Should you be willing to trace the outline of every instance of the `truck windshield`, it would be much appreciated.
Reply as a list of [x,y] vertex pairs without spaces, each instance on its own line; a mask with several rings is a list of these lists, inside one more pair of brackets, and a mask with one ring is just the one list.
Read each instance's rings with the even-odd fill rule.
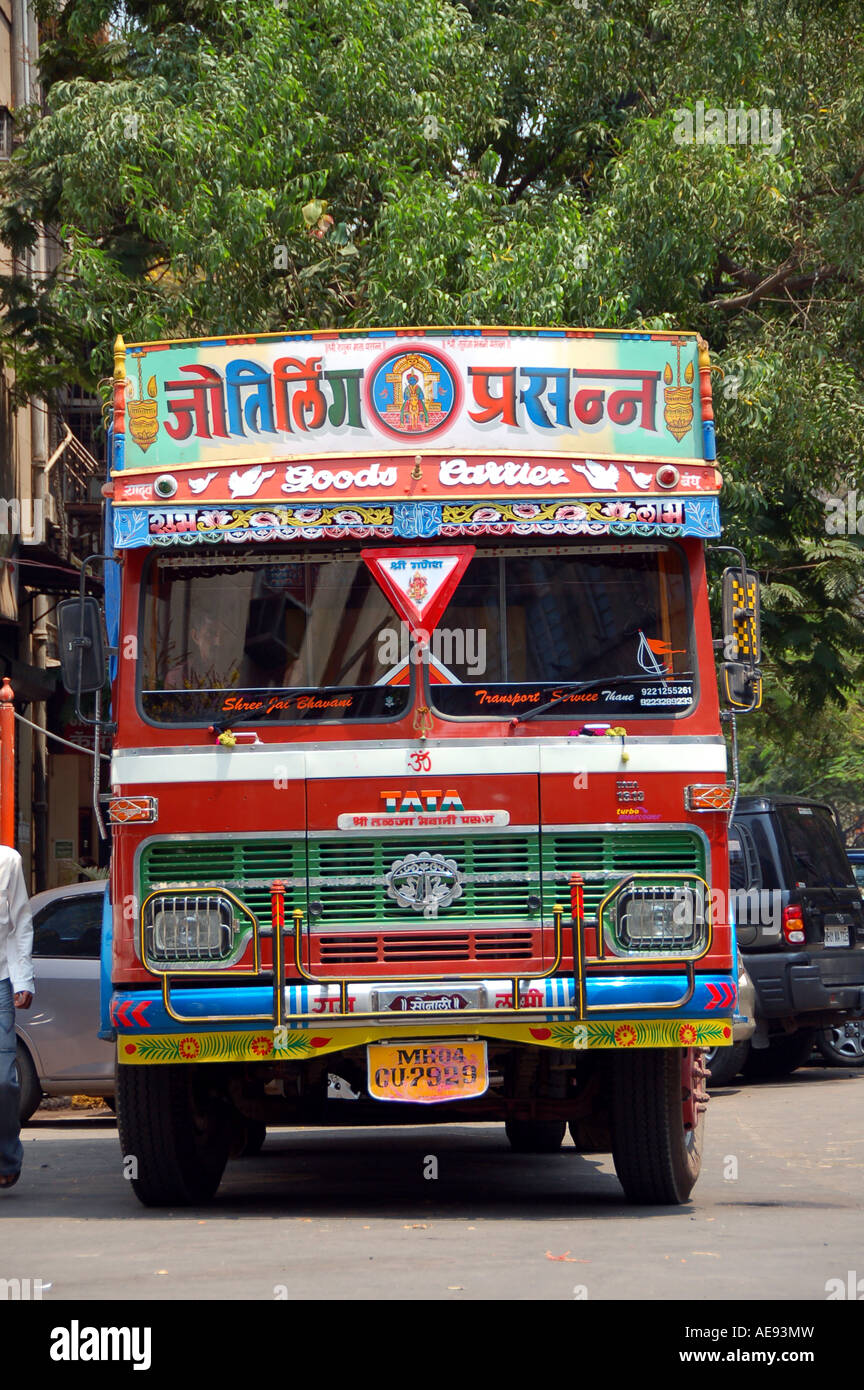
[[[432,644],[432,656],[441,662],[441,683],[432,683],[433,703],[440,713],[453,717],[525,716],[536,706],[539,719],[591,718],[687,710],[694,699],[694,661],[683,554],[669,545],[626,546],[587,546],[475,555],[457,589]],[[585,681],[591,688],[567,690]]]
[[386,651],[398,620],[358,554],[350,554],[305,560],[267,557],[152,557],[146,572],[139,665],[143,714],[157,722],[188,723],[239,718],[264,722],[390,719],[405,713],[411,701],[411,663],[394,675]]
[[[407,631],[356,551],[285,559],[271,555],[153,555],[145,571],[139,671],[142,712],[152,721],[170,723],[388,720],[403,715],[411,705],[419,659]],[[425,652],[433,706],[443,715],[456,719],[525,716],[536,706],[539,720],[686,711],[693,701],[695,667],[684,560],[675,546],[649,544],[477,551]],[[591,688],[568,690],[569,685],[584,682]]]

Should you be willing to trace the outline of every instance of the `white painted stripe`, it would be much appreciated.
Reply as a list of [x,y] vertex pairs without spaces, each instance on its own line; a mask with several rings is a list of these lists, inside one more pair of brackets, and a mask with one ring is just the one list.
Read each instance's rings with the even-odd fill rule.
[[[545,746],[520,740],[510,744],[427,745],[432,770],[419,774],[410,769],[409,760],[423,745],[393,743],[374,748],[301,750],[269,745],[239,745],[232,749],[217,747],[176,752],[117,752],[112,759],[112,786],[124,788],[188,783],[293,782],[384,777],[412,785],[430,779],[476,775],[611,773],[626,777],[645,773],[727,774],[726,750],[723,743],[697,743],[669,740],[633,742],[599,738],[566,745]],[[621,759],[624,750],[629,756],[626,762]]]

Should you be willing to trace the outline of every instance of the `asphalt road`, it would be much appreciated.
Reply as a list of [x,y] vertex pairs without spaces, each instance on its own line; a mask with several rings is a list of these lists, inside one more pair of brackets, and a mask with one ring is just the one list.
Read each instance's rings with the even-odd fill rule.
[[691,1204],[680,1208],[635,1208],[625,1204],[608,1156],[582,1157],[567,1143],[557,1156],[512,1155],[500,1125],[270,1130],[261,1156],[231,1162],[215,1203],[195,1210],[151,1211],[140,1206],[124,1176],[114,1121],[70,1112],[37,1117],[24,1131],[25,1168],[18,1186],[0,1195],[0,1279],[42,1279],[43,1299],[179,1299],[624,1300],[826,1300],[826,1282],[864,1268],[861,1240],[864,1073],[808,1067],[782,1083],[755,1085],[715,1093],[709,1108],[705,1161]]

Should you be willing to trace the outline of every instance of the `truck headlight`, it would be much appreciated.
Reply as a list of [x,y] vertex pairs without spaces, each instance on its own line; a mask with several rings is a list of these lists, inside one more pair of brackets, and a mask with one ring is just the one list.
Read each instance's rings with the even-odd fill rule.
[[238,960],[254,927],[254,917],[240,902],[225,892],[185,892],[161,891],[148,896],[142,911],[142,943],[144,964],[163,973],[166,969],[225,968]]
[[614,954],[621,955],[643,954],[694,957],[704,953],[709,941],[710,921],[706,888],[703,880],[691,878],[676,883],[636,881],[631,877],[618,886],[601,904],[601,915],[606,939],[610,941]]

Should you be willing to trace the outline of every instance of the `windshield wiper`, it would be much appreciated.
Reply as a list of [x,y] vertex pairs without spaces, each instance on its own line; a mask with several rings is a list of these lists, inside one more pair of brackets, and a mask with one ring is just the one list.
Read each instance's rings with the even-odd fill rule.
[[517,715],[511,720],[511,724],[521,724],[562,702],[569,694],[593,688],[620,683],[627,683],[635,681],[649,682],[660,680],[676,681],[680,679],[690,677],[693,673],[689,671],[674,673],[670,676],[660,675],[653,676],[645,672],[615,675],[572,684],[565,687],[553,698],[543,704],[529,710],[523,715]]

